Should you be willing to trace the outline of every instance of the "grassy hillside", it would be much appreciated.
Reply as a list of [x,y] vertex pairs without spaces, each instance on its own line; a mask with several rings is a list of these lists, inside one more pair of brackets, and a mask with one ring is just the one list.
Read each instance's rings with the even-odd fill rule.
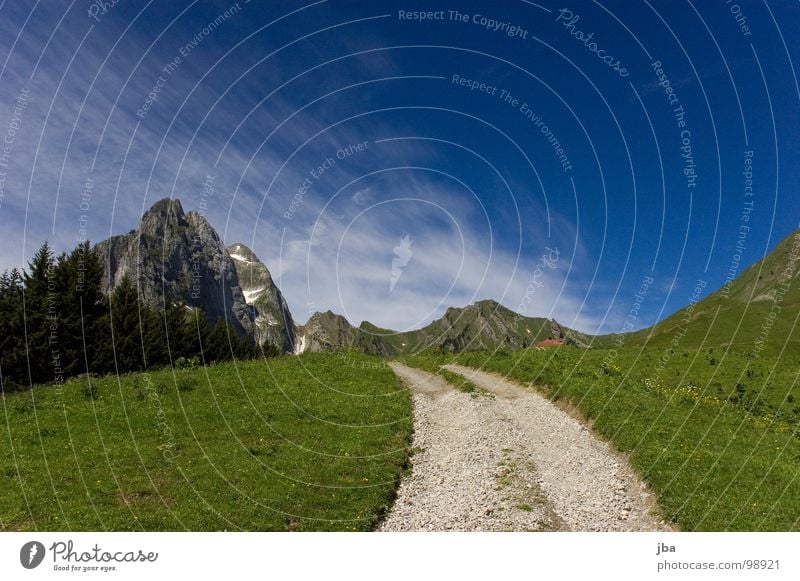
[[[628,335],[625,339],[625,345],[639,345],[666,346],[676,344],[681,348],[727,347],[740,352],[756,355],[775,355],[783,353],[795,356],[800,352],[800,332],[797,328],[800,309],[800,229],[781,241],[765,258],[746,269],[733,281],[696,304],[683,309],[650,328]],[[609,342],[601,339],[593,344],[607,347]]]
[[532,383],[550,397],[567,401],[592,422],[595,429],[628,454],[634,466],[655,491],[665,515],[685,530],[800,531],[800,390],[796,382],[796,366],[789,368],[775,359],[763,358],[756,363],[746,356],[692,351],[676,352],[664,364],[662,349],[584,350],[564,347],[547,350],[464,354],[454,357],[460,363],[501,373],[524,384]]
[[393,374],[380,360],[357,354],[311,354],[303,356],[212,366],[205,369],[173,370],[98,379],[73,380],[61,387],[45,386],[23,393],[7,394],[0,401],[0,530],[369,530],[390,502],[404,465],[411,432],[410,399]]

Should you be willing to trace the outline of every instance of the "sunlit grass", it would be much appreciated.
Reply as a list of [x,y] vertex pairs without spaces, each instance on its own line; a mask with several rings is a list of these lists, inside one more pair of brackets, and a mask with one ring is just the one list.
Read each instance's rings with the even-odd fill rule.
[[62,387],[43,386],[27,392],[7,395],[0,401],[0,530],[369,530],[388,507],[404,465],[412,427],[409,395],[381,360],[361,355],[311,354],[189,370],[169,370],[96,379],[75,379]]
[[559,348],[551,350],[462,354],[455,361],[503,374],[556,399],[564,398],[579,409],[596,430],[628,454],[633,465],[654,490],[665,516],[684,530],[798,530],[800,526],[800,440],[798,434],[797,388],[791,366],[776,360],[758,360],[734,354],[678,353],[665,365],[659,365],[662,350],[621,349],[617,351]]

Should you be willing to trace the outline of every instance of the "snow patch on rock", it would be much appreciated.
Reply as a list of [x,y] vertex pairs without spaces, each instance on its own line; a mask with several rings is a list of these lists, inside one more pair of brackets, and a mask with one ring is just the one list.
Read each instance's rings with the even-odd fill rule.
[[254,290],[243,290],[244,297],[247,304],[252,304],[259,294],[265,290],[265,287]]
[[300,336],[294,347],[294,355],[300,355],[305,351],[307,347],[307,342],[305,336]]

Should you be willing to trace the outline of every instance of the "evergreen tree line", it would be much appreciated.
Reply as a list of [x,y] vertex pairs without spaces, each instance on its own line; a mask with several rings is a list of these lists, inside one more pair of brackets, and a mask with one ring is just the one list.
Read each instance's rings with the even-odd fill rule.
[[101,374],[123,373],[176,364],[199,364],[251,358],[263,353],[251,338],[238,335],[230,324],[220,320],[212,326],[202,311],[173,303],[157,311],[140,301],[135,283],[126,276],[107,297],[102,291],[103,267],[97,254],[86,241],[70,252],[55,257],[46,241],[38,250],[23,273],[16,269],[4,272],[0,278],[0,385],[3,391],[10,391],[41,383],[59,383],[70,377],[84,373]]

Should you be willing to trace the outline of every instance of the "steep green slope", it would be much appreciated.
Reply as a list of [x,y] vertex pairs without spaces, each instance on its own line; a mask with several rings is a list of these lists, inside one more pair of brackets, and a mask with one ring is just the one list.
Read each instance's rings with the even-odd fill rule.
[[[746,269],[732,282],[695,304],[691,304],[650,328],[628,335],[624,344],[688,348],[720,347],[753,354],[776,354],[781,352],[796,355],[800,352],[800,332],[796,329],[800,312],[800,230],[797,230],[779,243],[765,258]],[[596,346],[607,344],[610,336],[594,342]]]

